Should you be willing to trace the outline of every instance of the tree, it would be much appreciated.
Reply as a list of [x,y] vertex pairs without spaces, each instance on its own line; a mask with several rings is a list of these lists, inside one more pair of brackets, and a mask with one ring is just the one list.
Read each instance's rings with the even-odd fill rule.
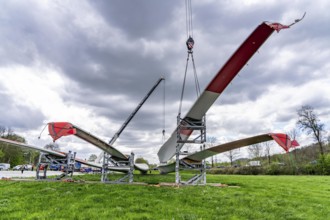
[[[296,139],[298,135],[298,130],[294,128],[288,132],[289,137],[290,135],[291,140],[296,140]],[[297,160],[297,152],[296,148],[293,152],[295,157],[296,162]]]
[[[207,136],[207,148],[209,148],[213,147],[215,142],[216,142],[217,138],[213,136],[209,136],[208,138]],[[212,155],[211,160],[211,167],[214,167],[214,158]]]
[[38,163],[40,152],[35,150],[23,149],[22,148],[23,152],[24,163],[33,164],[34,164],[34,165]]
[[[12,166],[24,163],[24,151],[19,147],[14,146],[3,143],[0,143],[0,151],[3,155],[2,154],[1,160],[6,163],[10,163],[11,165]],[[4,126],[0,126],[0,135],[2,138],[11,140],[24,143],[26,142],[24,138],[20,136],[15,134],[12,129],[3,127]]]
[[230,161],[231,166],[233,166],[233,161],[239,157],[240,155],[239,149],[234,149],[236,150],[232,150],[228,151],[225,153],[224,154]]
[[3,137],[4,133],[5,135],[6,129],[4,126],[0,125],[0,137]]
[[268,164],[272,163],[271,162],[271,144],[268,140],[268,142],[265,142],[263,143],[264,147],[265,156],[266,156],[268,160]]
[[306,131],[308,135],[313,134],[314,138],[317,142],[319,146],[321,155],[322,157],[324,154],[323,146],[322,142],[323,138],[322,136],[324,129],[324,124],[320,122],[320,121],[317,116],[314,112],[314,110],[311,106],[307,105],[305,105],[296,111],[299,117],[299,118],[297,122],[298,127],[303,131]]
[[97,160],[97,155],[93,154],[91,154],[88,160],[88,161],[93,162],[95,162],[96,158]]
[[292,129],[288,132],[288,134],[292,140],[296,140],[297,137],[299,132],[297,129],[294,128]]
[[0,158],[1,160],[4,156],[5,155],[3,151],[0,149]]
[[251,158],[254,158],[259,159],[262,155],[262,145],[260,144],[252,144],[254,145],[250,145],[248,148],[248,151]]
[[136,163],[140,163],[149,164],[147,160],[141,157],[140,157],[136,159],[135,162]]

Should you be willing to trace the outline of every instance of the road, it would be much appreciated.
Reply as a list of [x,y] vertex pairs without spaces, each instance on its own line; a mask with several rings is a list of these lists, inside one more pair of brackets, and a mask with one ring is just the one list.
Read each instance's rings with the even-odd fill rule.
[[[22,174],[21,171],[0,171],[0,179],[3,178],[23,178],[32,177],[36,177],[36,171],[24,171]],[[63,172],[57,171],[47,171],[47,176],[50,176],[59,175]],[[74,173],[74,175],[77,175],[79,173]],[[40,173],[40,175],[43,175],[43,173]]]

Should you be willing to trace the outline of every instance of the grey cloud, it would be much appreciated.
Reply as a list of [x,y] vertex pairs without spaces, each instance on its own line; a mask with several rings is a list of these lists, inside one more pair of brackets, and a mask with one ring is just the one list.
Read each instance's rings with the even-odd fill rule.
[[1,92],[0,93],[0,125],[11,128],[14,130],[19,129],[28,130],[32,129],[31,130],[39,128],[40,124],[45,118],[45,117],[41,111],[33,109],[32,107],[17,103],[16,103],[7,96]]
[[[0,10],[7,18],[0,21],[0,39],[3,43],[0,47],[0,65],[23,65],[28,66],[37,61],[44,63],[57,70],[73,83],[66,88],[68,96],[62,97],[67,104],[88,106],[96,115],[106,117],[114,126],[110,131],[116,131],[159,77],[166,76],[166,98],[168,107],[179,101],[186,59],[186,51],[184,39],[186,35],[185,22],[180,30],[179,22],[184,21],[184,3],[176,1],[118,1],[88,1],[91,13],[95,13],[105,21],[107,31],[119,30],[122,37],[119,42],[108,33],[100,33],[105,42],[97,42],[101,40],[90,37],[92,30],[83,29],[73,22],[73,15],[67,9],[71,7],[64,4],[62,9],[55,8],[53,13],[47,17],[40,7],[36,6],[33,10],[26,10],[28,3],[15,4],[6,2]],[[255,101],[268,91],[271,85],[289,85],[293,87],[303,85],[309,81],[322,77],[317,71],[326,70],[328,56],[326,52],[329,45],[327,38],[329,15],[314,3],[305,2],[301,4],[282,1],[274,3],[258,3],[238,11],[228,1],[193,3],[195,48],[194,55],[202,91],[220,68],[259,23],[265,20],[276,21],[286,24],[301,16],[303,12],[308,11],[303,21],[287,30],[282,30],[279,34],[275,32],[228,87],[216,102],[216,105],[227,105],[248,101]],[[134,129],[151,132],[157,130],[162,119],[159,115],[161,102],[161,86],[146,103],[125,131],[125,143],[139,140],[141,133],[133,133]],[[192,75],[190,75],[183,100],[190,102],[196,99]],[[287,65],[273,62],[284,49],[294,52],[294,57],[289,60]],[[168,127],[176,123],[177,108],[167,107]],[[316,99],[312,98],[308,102],[320,108],[328,106],[329,100],[325,98]],[[42,121],[43,117],[35,110],[19,106],[37,119],[31,122],[35,128],[37,120]],[[28,124],[18,124],[19,119],[9,115],[14,122],[2,116],[4,122],[26,127]],[[278,121],[287,121],[293,113],[283,113],[278,116]],[[159,45],[159,49],[151,49],[147,51],[149,44]],[[240,122],[234,121],[222,126],[231,128],[235,122],[240,126]],[[254,128],[247,125],[244,131],[239,127],[238,130],[245,133]],[[10,108],[15,109],[15,104],[9,104]],[[189,74],[193,71],[189,65]],[[74,5],[76,11],[81,9]],[[11,103],[8,99],[2,101]],[[113,98],[120,96],[120,100]],[[320,58],[321,51],[324,57]]]
[[122,1],[118,0],[116,1],[90,1],[90,4],[94,6],[103,16],[108,23],[117,27],[124,31],[133,41],[139,38],[151,38],[164,37],[159,35],[159,32],[163,34],[168,32],[164,31],[171,24],[173,17],[173,13],[176,7],[182,7],[182,3],[173,0],[167,1],[136,1],[132,0],[128,1]]

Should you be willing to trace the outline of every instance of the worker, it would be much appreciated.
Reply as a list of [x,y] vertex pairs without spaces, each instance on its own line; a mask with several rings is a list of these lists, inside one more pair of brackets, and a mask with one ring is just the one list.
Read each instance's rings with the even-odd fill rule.
[[21,173],[23,174],[25,167],[25,165],[22,165],[20,169],[21,169]]

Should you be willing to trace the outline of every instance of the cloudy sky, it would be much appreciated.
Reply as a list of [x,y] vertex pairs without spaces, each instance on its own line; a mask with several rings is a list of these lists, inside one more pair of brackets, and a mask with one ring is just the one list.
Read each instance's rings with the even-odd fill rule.
[[[165,140],[175,128],[187,55],[185,43],[187,38],[186,27],[185,1],[171,0],[166,1],[140,0],[87,1],[83,0],[61,1],[12,1],[0,1],[0,125],[10,128],[20,135],[24,136],[29,143],[41,147],[51,142],[47,129],[38,140],[39,134],[47,122],[58,121],[68,121],[108,141],[115,133],[158,79],[163,75],[167,81],[158,87],[121,135],[114,146],[125,153],[134,152],[152,162],[158,163],[157,153],[163,142],[162,130],[165,125]],[[261,22],[270,21],[289,24],[306,13],[304,20],[288,29],[272,35],[232,82],[207,113],[207,133],[209,137],[216,137],[216,144],[269,132],[287,132],[293,129],[297,120],[296,110],[303,105],[311,105],[329,132],[330,124],[330,43],[329,36],[330,28],[329,1],[265,1],[252,0],[240,1],[193,1],[192,6],[193,18],[194,56],[200,86],[203,90],[216,73],[236,49]],[[79,158],[88,158],[91,153],[99,154],[100,150],[74,137],[65,137],[57,141],[62,149],[76,151]],[[191,61],[188,69],[182,114],[184,115],[196,99]],[[313,139],[301,133],[297,139],[303,145],[309,144]],[[163,108],[165,90],[165,115]]]

